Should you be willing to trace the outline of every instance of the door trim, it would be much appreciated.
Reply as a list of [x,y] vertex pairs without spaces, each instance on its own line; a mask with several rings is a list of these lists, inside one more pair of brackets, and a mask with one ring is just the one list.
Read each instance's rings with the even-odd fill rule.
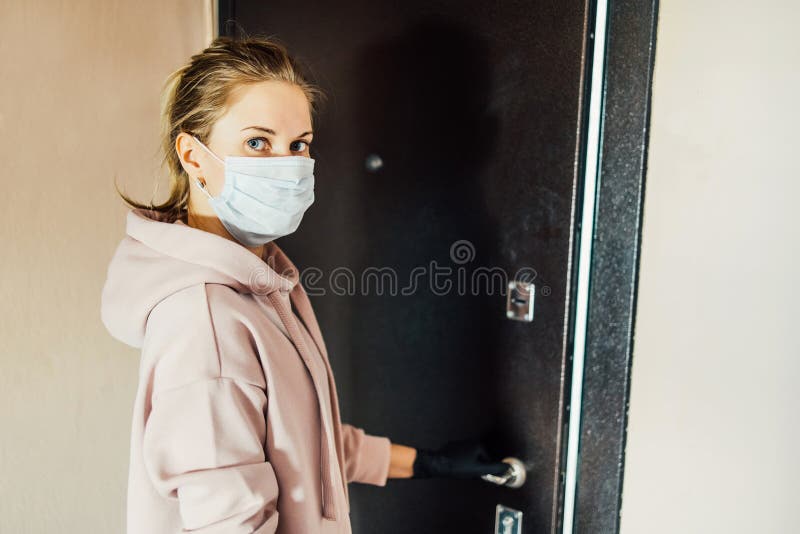
[[589,39],[592,49],[591,73],[589,87],[588,124],[586,128],[586,148],[584,152],[582,201],[578,245],[578,258],[575,268],[577,272],[573,336],[572,369],[571,376],[568,431],[566,453],[562,529],[563,533],[573,533],[580,441],[582,398],[591,275],[593,240],[597,192],[603,105],[602,93],[605,63],[607,0],[597,0],[594,5],[592,30]]
[[566,505],[562,533],[619,533],[636,304],[649,128],[658,10],[658,0],[602,0],[606,5],[606,31],[602,85],[602,100],[595,188],[592,203],[594,207],[591,230],[583,234],[592,236],[589,270],[584,306],[585,326],[579,354],[581,361],[572,374],[582,386],[572,395],[579,407],[575,422],[570,413],[570,433],[577,430],[576,451],[567,451],[577,456],[572,475],[575,484],[570,498],[574,501],[567,524]]

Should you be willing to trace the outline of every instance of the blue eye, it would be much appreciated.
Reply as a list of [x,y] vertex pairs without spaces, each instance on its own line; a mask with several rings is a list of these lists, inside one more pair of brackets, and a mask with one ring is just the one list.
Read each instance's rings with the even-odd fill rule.
[[267,141],[266,139],[262,137],[257,137],[259,138],[252,138],[247,140],[247,143],[249,147],[255,150],[261,150],[264,146],[257,143],[266,143]]
[[[296,143],[300,143],[305,144],[306,148],[309,147],[310,145],[311,144],[306,141],[300,140],[301,141],[296,141],[292,143],[292,147],[296,145]],[[302,149],[293,149],[293,151],[300,152],[304,151],[306,149],[304,148],[300,148]]]

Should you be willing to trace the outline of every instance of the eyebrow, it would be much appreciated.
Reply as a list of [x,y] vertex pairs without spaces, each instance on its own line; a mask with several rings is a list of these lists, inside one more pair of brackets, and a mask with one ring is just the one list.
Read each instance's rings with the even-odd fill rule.
[[[273,135],[277,135],[275,131],[271,129],[265,127],[259,126],[250,126],[242,129],[242,131],[249,129],[253,129],[260,130],[268,134]],[[308,135],[313,135],[313,131],[307,131],[295,137],[302,137]]]

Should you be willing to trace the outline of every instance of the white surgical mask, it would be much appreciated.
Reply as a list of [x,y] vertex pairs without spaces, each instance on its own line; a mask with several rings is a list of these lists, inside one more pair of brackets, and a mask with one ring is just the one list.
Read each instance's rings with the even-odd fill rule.
[[224,165],[225,182],[222,191],[217,197],[213,197],[199,180],[195,179],[195,183],[208,197],[211,205],[221,222],[234,238],[246,246],[255,247],[291,233],[297,229],[305,212],[314,201],[314,159],[302,156],[247,157],[243,156],[226,156],[224,162],[198,139],[193,136],[215,159]]

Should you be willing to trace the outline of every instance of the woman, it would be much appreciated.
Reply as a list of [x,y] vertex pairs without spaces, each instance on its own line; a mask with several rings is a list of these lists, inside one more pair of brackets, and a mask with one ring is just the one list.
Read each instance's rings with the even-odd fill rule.
[[162,105],[162,143],[172,182],[169,198],[161,204],[142,204],[121,195],[132,208],[127,215],[127,234],[116,249],[102,294],[102,320],[113,336],[141,350],[139,384],[134,406],[128,491],[127,530],[129,534],[184,533],[350,533],[348,481],[384,486],[388,478],[469,477],[506,472],[506,464],[490,461],[481,445],[470,441],[452,442],[439,450],[414,449],[340,421],[336,388],[323,338],[296,268],[273,240],[294,232],[314,198],[314,161],[310,155],[313,113],[322,93],[305,78],[280,42],[262,38],[233,39],[221,37],[168,78]]

